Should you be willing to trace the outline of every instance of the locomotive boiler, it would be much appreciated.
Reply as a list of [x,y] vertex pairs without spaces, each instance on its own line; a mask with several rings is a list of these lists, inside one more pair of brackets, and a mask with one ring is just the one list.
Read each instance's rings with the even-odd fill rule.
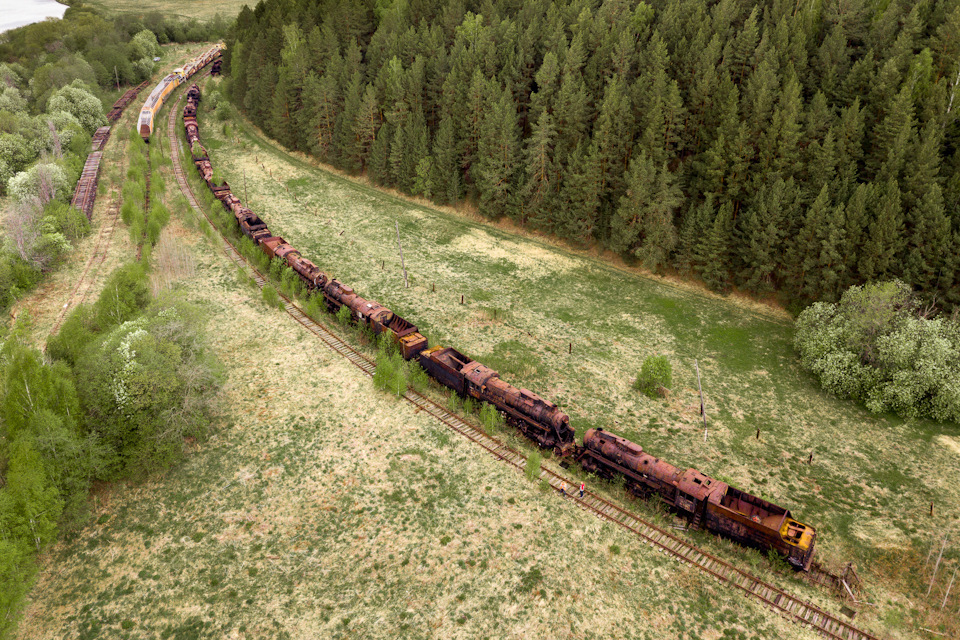
[[420,354],[420,364],[432,376],[461,395],[489,402],[506,415],[508,421],[516,426],[528,437],[542,447],[556,449],[560,456],[573,453],[575,433],[569,424],[569,417],[554,404],[525,389],[519,389],[501,380],[497,372],[479,362],[469,358],[453,348],[434,346]]

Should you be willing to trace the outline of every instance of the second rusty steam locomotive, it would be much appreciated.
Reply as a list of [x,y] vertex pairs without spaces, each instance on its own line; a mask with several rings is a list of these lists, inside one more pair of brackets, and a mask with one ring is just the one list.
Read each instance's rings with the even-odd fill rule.
[[554,450],[559,456],[577,461],[584,470],[609,478],[624,477],[627,489],[639,496],[657,495],[692,523],[741,543],[782,554],[798,570],[809,570],[814,555],[816,539],[816,529],[793,519],[788,510],[711,478],[692,468],[682,470],[645,452],[640,446],[605,430],[587,430],[581,447],[577,444],[568,416],[555,404],[526,389],[516,387],[501,379],[497,371],[451,347],[431,346],[413,323],[375,301],[361,297],[348,285],[328,276],[281,237],[272,235],[267,225],[234,194],[227,183],[215,184],[210,160],[200,141],[197,111],[202,93],[195,84],[189,89],[183,114],[185,130],[195,167],[213,194],[234,217],[240,231],[273,260],[281,260],[298,275],[310,295],[321,295],[329,311],[335,313],[346,306],[353,321],[371,329],[374,334],[388,333],[398,343],[403,358],[418,362],[432,377],[461,396],[488,402],[504,414],[506,419],[540,447]]

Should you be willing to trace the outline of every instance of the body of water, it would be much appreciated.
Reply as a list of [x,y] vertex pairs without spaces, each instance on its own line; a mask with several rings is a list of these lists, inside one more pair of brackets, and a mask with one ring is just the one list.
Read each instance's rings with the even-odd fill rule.
[[0,0],[0,34],[8,30],[44,20],[48,17],[62,18],[67,6],[59,3],[54,0]]

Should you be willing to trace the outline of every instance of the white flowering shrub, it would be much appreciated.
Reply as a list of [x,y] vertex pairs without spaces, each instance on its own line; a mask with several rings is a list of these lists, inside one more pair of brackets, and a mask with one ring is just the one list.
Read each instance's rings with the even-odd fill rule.
[[74,116],[88,133],[93,134],[98,127],[108,124],[103,110],[103,106],[100,100],[86,89],[81,81],[75,81],[69,85],[62,87],[53,94],[47,104],[47,112],[64,111]]
[[908,286],[897,281],[851,287],[837,304],[816,303],[800,314],[796,324],[795,345],[800,355],[802,366],[816,375],[824,388],[838,396],[858,400],[874,413],[892,412],[905,417],[926,417],[941,421],[960,421],[960,323],[950,319],[921,317]]
[[[153,304],[141,315],[116,326],[84,349],[77,361],[78,388],[88,417],[88,423],[109,451],[108,461],[113,475],[120,476],[166,466],[182,455],[185,437],[201,437],[210,421],[220,382],[217,364],[207,351],[204,340],[198,329],[199,312],[185,302]],[[109,290],[105,290],[100,300],[108,307],[112,304]]]
[[22,203],[34,198],[39,198],[42,204],[58,199],[62,201],[69,199],[72,189],[65,171],[58,165],[52,163],[36,164],[25,171],[18,173],[8,180],[7,187],[7,193],[16,201]]

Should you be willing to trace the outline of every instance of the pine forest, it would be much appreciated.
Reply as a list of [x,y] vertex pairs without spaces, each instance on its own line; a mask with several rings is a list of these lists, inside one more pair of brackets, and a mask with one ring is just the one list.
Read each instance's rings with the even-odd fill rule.
[[277,140],[347,171],[367,173],[374,182],[445,203],[474,202],[486,218],[506,218],[575,243],[599,245],[655,271],[673,270],[696,277],[717,292],[737,288],[763,296],[775,291],[797,308],[814,300],[834,301],[852,284],[895,278],[909,282],[930,301],[948,309],[960,302],[960,260],[954,248],[960,231],[960,165],[957,85],[960,78],[960,4],[955,0],[729,0],[631,1],[455,0],[344,1],[268,0],[241,12],[227,54],[233,100]]

